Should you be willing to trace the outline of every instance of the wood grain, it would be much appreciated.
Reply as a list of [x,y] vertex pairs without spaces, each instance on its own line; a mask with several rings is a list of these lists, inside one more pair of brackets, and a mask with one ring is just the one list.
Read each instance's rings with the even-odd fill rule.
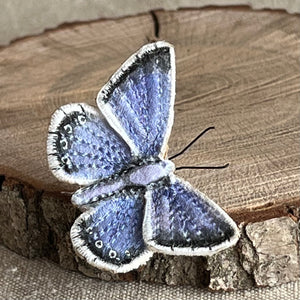
[[[208,133],[184,155],[174,160],[177,166],[190,165],[222,165],[229,162],[230,166],[223,170],[184,170],[176,172],[218,203],[239,223],[262,221],[257,226],[253,225],[259,237],[261,226],[271,226],[268,220],[275,217],[290,216],[294,223],[291,227],[287,219],[277,218],[274,227],[284,226],[290,241],[299,247],[299,237],[295,234],[300,210],[299,181],[300,177],[299,138],[299,119],[300,115],[299,98],[300,81],[299,68],[300,17],[282,12],[258,11],[236,8],[209,8],[199,10],[161,11],[134,17],[68,26],[16,42],[1,50],[0,61],[0,175],[0,182],[4,181],[0,195],[0,241],[10,248],[29,257],[46,255],[69,269],[79,270],[90,276],[95,276],[107,280],[141,280],[174,284],[191,284],[197,286],[209,286],[214,289],[244,288],[260,284],[273,285],[259,271],[262,264],[270,262],[274,254],[271,250],[266,260],[256,261],[258,251],[244,229],[240,245],[211,259],[155,256],[144,269],[123,276],[116,276],[89,268],[81,261],[75,261],[69,238],[69,229],[78,213],[70,204],[70,192],[79,188],[58,181],[49,171],[46,156],[47,130],[51,115],[61,105],[73,102],[86,102],[94,106],[97,92],[123,61],[141,46],[151,40],[158,39],[166,40],[175,45],[177,73],[177,91],[175,107],[175,122],[169,143],[169,155],[175,154],[201,131],[212,125],[217,129]],[[251,271],[241,261],[241,249],[247,240],[251,246],[246,261],[253,259]],[[299,253],[295,255],[294,247],[290,257],[299,261]],[[234,262],[229,273],[224,262]],[[282,241],[278,234],[275,241],[291,248]],[[220,264],[212,273],[214,264]],[[285,277],[277,282],[287,282]],[[294,271],[294,279],[300,274]]]
[[73,102],[85,102],[94,105],[97,92],[124,60],[143,44],[147,43],[147,37],[151,37],[153,30],[152,19],[150,15],[145,15],[137,18],[128,18],[117,21],[109,21],[86,24],[49,32],[43,35],[17,42],[1,51],[1,97],[0,124],[1,136],[0,173],[20,179],[32,184],[39,189],[55,191],[72,190],[77,189],[69,185],[60,183],[49,171],[46,156],[46,143],[49,121],[52,114],[62,104]]
[[230,168],[220,171],[186,171],[181,174],[231,212],[246,209],[255,209],[265,206],[275,206],[279,203],[287,203],[292,199],[299,201],[299,119],[300,115],[299,98],[299,33],[296,28],[300,25],[298,16],[291,16],[278,12],[246,12],[239,9],[226,11],[209,9],[201,13],[197,11],[183,11],[179,13],[159,13],[158,18],[161,25],[161,37],[175,44],[177,57],[177,95],[175,109],[175,123],[170,142],[170,153],[176,152],[202,129],[212,125],[216,126],[216,132],[208,134],[187,154],[180,160],[176,161],[177,165],[218,165],[230,162]]

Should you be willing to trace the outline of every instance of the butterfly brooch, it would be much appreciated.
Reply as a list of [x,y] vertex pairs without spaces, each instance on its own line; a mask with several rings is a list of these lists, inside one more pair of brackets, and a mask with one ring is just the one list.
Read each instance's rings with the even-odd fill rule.
[[83,212],[73,224],[70,233],[73,246],[78,255],[95,267],[118,273],[128,272],[146,263],[154,252],[175,255],[202,256],[213,254],[235,244],[239,237],[239,231],[235,223],[219,206],[174,174],[175,168],[174,163],[167,159],[167,145],[174,119],[175,79],[175,55],[173,46],[167,42],[159,41],[144,46],[127,60],[100,91],[97,97],[98,109],[83,103],[63,105],[53,114],[49,128],[47,147],[49,167],[59,180],[83,186],[72,195],[72,202]]

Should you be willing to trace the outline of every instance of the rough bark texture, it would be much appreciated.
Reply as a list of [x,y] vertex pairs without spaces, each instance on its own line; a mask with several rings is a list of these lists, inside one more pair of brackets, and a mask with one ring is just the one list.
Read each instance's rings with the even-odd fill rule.
[[[183,284],[219,290],[239,289],[254,286],[269,286],[299,279],[299,215],[300,205],[299,186],[299,107],[298,103],[299,91],[299,18],[282,12],[255,12],[243,9],[206,9],[171,12],[160,12],[112,21],[104,21],[67,27],[17,42],[1,50],[0,171],[1,176],[0,207],[0,242],[9,248],[27,257],[46,256],[68,269],[78,270],[87,275],[105,280],[140,280],[177,285]],[[70,243],[69,230],[79,212],[70,203],[70,192],[78,188],[57,181],[48,170],[46,155],[47,128],[52,112],[61,105],[72,102],[87,102],[92,105],[98,90],[125,59],[147,41],[159,38],[174,43],[177,57],[177,92],[175,110],[175,122],[169,144],[169,154],[175,153],[207,126],[216,125],[217,131],[206,136],[188,153],[176,161],[176,165],[218,165],[230,161],[230,167],[224,170],[183,171],[179,174],[222,206],[240,224],[242,235],[237,246],[210,257],[175,257],[156,254],[146,266],[127,274],[117,275],[93,269],[75,256]]]
[[[89,266],[82,260],[76,257],[72,249],[69,234],[69,229],[79,212],[70,204],[69,197],[60,197],[45,193],[38,192],[27,185],[8,179],[3,182],[0,197],[1,216],[0,221],[0,242],[16,252],[28,257],[45,256],[59,263],[62,267],[73,270],[77,270],[91,277],[98,277],[103,280],[109,281],[114,280],[124,280],[128,281],[139,280],[156,283],[165,283],[171,285],[189,285],[201,287],[208,287],[213,290],[227,290],[248,288],[254,286],[272,286],[278,284],[297,280],[300,275],[299,248],[299,224],[290,216],[241,225],[241,238],[237,246],[210,257],[180,257],[155,254],[146,266],[126,274],[117,275],[95,269]],[[294,218],[298,218],[299,216],[293,214]]]

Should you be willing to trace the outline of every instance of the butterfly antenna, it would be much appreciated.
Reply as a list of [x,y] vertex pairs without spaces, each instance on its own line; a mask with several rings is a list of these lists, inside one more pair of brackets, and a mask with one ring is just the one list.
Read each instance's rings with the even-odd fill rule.
[[229,165],[229,163],[226,164],[222,166],[186,166],[176,167],[176,170],[189,169],[223,169],[228,167]]
[[169,156],[169,160],[171,160],[181,155],[188,149],[201,137],[207,132],[210,130],[215,129],[215,127],[213,126],[211,127],[209,127],[204,130],[195,138],[184,148],[178,153],[170,157]]

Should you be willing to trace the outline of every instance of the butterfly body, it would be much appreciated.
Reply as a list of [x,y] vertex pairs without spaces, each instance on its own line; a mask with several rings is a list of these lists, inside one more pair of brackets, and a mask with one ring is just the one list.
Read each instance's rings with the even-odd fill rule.
[[72,202],[83,212],[74,223],[71,229],[71,238],[75,251],[90,264],[98,268],[118,272],[127,272],[147,262],[154,252],[177,255],[211,255],[236,243],[239,235],[236,224],[219,206],[181,179],[176,176],[174,163],[166,158],[167,144],[174,118],[175,80],[175,58],[173,46],[165,42],[157,42],[143,47],[126,61],[99,93],[97,99],[98,110],[84,103],[64,105],[54,113],[50,124],[47,147],[50,169],[58,179],[83,186],[72,197]]
[[73,194],[72,199],[72,203],[80,208],[82,207],[84,211],[90,206],[99,201],[109,197],[113,194],[118,192],[128,187],[137,187],[146,188],[150,184],[155,182],[169,175],[170,173],[175,171],[175,167],[174,163],[168,160],[157,160],[151,159],[147,161],[140,161],[137,165],[133,165],[129,168],[120,173],[101,181],[95,182],[95,183],[80,189]]

